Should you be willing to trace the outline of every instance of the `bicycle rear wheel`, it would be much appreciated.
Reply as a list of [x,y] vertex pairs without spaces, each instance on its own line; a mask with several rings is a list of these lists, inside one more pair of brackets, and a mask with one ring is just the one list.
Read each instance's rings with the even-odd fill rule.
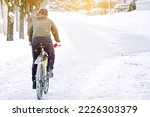
[[43,73],[42,65],[38,65],[37,68],[36,81],[36,87],[37,99],[40,100],[42,99],[43,89],[43,85],[42,81]]
[[45,77],[44,81],[45,79],[44,86],[44,94],[47,94],[49,89],[49,79],[50,78],[46,77]]

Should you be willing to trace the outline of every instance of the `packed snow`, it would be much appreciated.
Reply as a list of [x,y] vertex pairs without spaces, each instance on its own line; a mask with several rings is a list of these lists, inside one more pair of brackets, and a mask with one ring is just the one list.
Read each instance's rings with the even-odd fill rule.
[[[134,11],[132,12],[127,12],[112,14],[97,16],[87,16],[79,13],[61,12],[50,12],[49,16],[57,25],[60,35],[62,46],[55,49],[56,56],[54,72],[54,78],[50,79],[50,88],[48,94],[43,96],[43,100],[50,100],[54,99],[59,100],[81,100],[85,99],[90,100],[100,100],[113,99],[124,100],[150,99],[150,35],[149,31],[150,23],[150,11]],[[36,91],[32,89],[31,75],[32,55],[27,36],[25,40],[18,39],[18,34],[15,32],[15,40],[12,42],[5,42],[6,38],[1,32],[0,37],[0,62],[1,60],[0,69],[0,100],[36,100]]]

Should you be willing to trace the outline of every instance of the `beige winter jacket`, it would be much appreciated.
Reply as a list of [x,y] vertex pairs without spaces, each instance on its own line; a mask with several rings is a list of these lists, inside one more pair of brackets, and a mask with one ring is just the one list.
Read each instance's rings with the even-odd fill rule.
[[32,39],[36,37],[51,37],[51,33],[52,33],[56,42],[60,42],[59,36],[57,28],[52,20],[50,20],[47,16],[43,15],[41,15],[33,19],[32,20],[31,24],[29,24],[28,29],[29,42],[32,42]]

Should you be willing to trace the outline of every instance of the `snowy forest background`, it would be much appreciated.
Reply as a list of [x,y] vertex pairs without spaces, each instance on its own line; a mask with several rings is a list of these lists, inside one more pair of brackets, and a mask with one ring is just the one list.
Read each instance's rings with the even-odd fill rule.
[[26,22],[24,21],[27,21],[27,25],[31,20],[31,16],[32,12],[36,11],[40,8],[42,7],[46,7],[46,6],[52,10],[61,11],[74,11],[85,10],[89,10],[95,7],[99,7],[105,9],[109,9],[109,11],[110,13],[112,8],[113,9],[116,4],[121,3],[129,3],[134,6],[135,0],[111,0],[107,1],[103,0],[104,1],[94,0],[0,0],[0,17],[1,21],[3,18],[3,24],[1,24],[3,28],[3,30],[1,27],[1,29],[5,36],[6,34],[6,40],[9,41],[13,41],[14,39],[14,32],[19,32],[19,38],[21,39],[25,39],[25,27],[24,27]]

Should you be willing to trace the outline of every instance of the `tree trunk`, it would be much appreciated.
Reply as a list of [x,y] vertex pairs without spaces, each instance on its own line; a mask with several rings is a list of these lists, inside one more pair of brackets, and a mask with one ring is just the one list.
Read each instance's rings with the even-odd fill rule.
[[14,25],[14,18],[10,13],[8,8],[8,21],[7,25],[8,23],[7,28],[7,41],[13,41],[14,40],[13,37],[13,31],[14,27],[13,29]]
[[0,0],[1,2],[0,1],[1,7],[1,13],[3,19],[3,2],[4,1]]
[[22,8],[21,7],[20,14],[20,19],[19,32],[19,37],[20,39],[24,39],[25,38],[24,35],[24,19],[25,15]]
[[12,0],[5,0],[5,2],[7,5],[8,10],[7,15],[7,41],[13,41],[14,40],[13,36],[14,30],[14,2],[16,1]]
[[18,11],[17,6],[15,10],[16,14],[16,30],[18,33],[19,29],[19,24],[18,21],[19,23],[18,19],[19,21]]
[[7,22],[8,18],[7,20],[8,16],[7,17],[8,13],[8,8],[5,2],[4,1],[4,0],[3,1],[3,7],[2,5],[3,9],[3,31],[5,36],[7,33]]

